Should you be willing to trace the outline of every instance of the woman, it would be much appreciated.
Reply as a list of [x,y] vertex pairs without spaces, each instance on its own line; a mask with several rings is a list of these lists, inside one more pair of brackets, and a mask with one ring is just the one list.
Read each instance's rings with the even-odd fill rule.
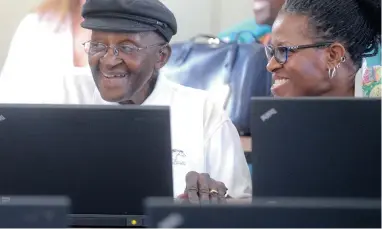
[[[83,20],[81,16],[81,8],[85,0],[46,0],[40,5],[34,11],[26,16],[20,24],[15,34],[11,43],[9,52],[0,76],[0,95],[2,102],[15,102],[46,103],[55,100],[63,95],[57,90],[62,88],[62,79],[65,74],[79,74],[76,72],[88,72],[87,63],[87,56],[83,51],[82,43],[89,40],[90,33],[79,25]],[[42,96],[38,94],[43,92],[49,94],[49,96]]]
[[287,0],[280,12],[273,26],[271,45],[266,47],[266,51],[269,61],[267,68],[273,75],[274,83],[271,89],[275,96],[287,97],[296,96],[355,96],[355,77],[362,64],[362,58],[376,55],[381,41],[381,5],[380,0],[319,0]]

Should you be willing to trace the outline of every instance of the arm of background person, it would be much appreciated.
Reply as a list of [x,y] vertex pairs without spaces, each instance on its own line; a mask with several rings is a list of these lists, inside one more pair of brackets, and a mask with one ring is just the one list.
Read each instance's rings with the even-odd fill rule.
[[45,48],[41,42],[41,40],[38,35],[39,19],[37,14],[29,14],[20,23],[12,39],[8,53],[0,75],[0,100],[6,102],[18,101],[20,99],[24,100],[28,98],[18,98],[18,96],[23,96],[26,94],[21,92],[28,92],[30,83],[33,79],[33,74],[36,62],[43,61],[38,52]]
[[218,34],[218,37],[223,40],[227,42],[233,41],[239,32],[246,31],[246,32],[241,34],[239,38],[239,42],[244,43],[251,43],[255,42],[256,38],[258,40],[263,36],[271,32],[271,27],[267,25],[259,25],[254,21],[256,20],[252,19],[243,22],[232,27],[227,29],[224,31]]
[[33,62],[38,58],[38,50],[42,49],[39,37],[37,36],[38,32],[35,30],[38,30],[39,19],[37,14],[29,14],[22,20],[17,29],[11,41],[9,51],[1,72],[0,80],[2,80],[16,76],[16,77],[20,77],[20,73],[26,73],[33,66]]

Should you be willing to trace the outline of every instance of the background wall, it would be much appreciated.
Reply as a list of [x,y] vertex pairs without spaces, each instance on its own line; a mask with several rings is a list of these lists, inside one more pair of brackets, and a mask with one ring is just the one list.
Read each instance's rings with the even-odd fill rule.
[[[242,21],[253,17],[252,8],[252,0],[162,0],[174,13],[178,21],[179,30],[178,35],[174,37],[174,41],[178,41],[187,39],[199,33],[216,34],[224,29]],[[0,30],[1,34],[0,39],[0,68],[2,67],[8,51],[10,41],[16,29],[18,24],[29,10],[36,6],[42,0],[0,0]]]

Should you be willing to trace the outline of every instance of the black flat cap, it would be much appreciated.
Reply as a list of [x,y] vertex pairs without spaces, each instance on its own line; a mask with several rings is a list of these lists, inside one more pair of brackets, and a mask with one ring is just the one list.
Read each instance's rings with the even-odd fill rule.
[[84,20],[81,25],[86,29],[107,31],[114,32],[136,32],[155,31],[162,36],[169,42],[173,35],[177,34],[177,23],[173,13],[162,3],[158,0],[87,0],[83,7],[82,14]]

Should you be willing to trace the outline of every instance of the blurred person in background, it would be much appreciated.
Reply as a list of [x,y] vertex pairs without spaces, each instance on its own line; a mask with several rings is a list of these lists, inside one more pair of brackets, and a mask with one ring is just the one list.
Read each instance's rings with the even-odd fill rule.
[[271,27],[278,13],[285,1],[286,0],[253,0],[253,7],[254,19],[250,19],[224,31],[217,36],[222,39],[226,41],[230,41],[234,40],[238,33],[244,31],[248,31],[251,33],[241,33],[239,37],[239,41],[243,43],[249,43],[258,42],[264,44],[268,44],[270,40]]
[[273,95],[281,97],[308,96],[355,96],[355,80],[357,71],[361,68],[363,59],[377,55],[381,41],[381,0],[319,0],[286,0],[285,4],[279,13],[273,25],[270,45],[266,46],[266,53],[269,61],[267,68],[273,75],[274,83],[272,87]]
[[[63,94],[59,92],[63,90],[62,83],[64,74],[89,75],[90,84],[92,84],[88,66],[87,56],[83,51],[82,43],[90,39],[90,32],[82,28],[80,24],[83,20],[81,16],[81,9],[86,0],[45,0],[35,9],[25,17],[19,25],[15,33],[11,42],[9,51],[0,76],[0,98],[2,102],[45,103],[60,101]],[[77,92],[75,86],[66,88],[75,90],[75,95]],[[39,94],[44,92],[44,96]]]

